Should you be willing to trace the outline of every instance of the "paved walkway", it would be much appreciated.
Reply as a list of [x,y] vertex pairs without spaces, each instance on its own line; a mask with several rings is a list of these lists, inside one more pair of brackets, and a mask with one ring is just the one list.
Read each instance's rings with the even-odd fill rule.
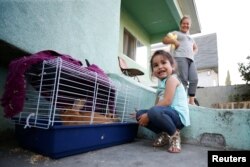
[[23,149],[19,147],[15,144],[0,145],[0,167],[45,167],[111,167],[207,167],[207,150],[214,150],[213,148],[203,147],[194,145],[186,144],[182,144],[182,152],[178,154],[171,154],[166,151],[167,147],[157,148],[153,148],[151,145],[151,141],[147,140],[140,139],[136,139],[134,142],[93,151],[89,152],[66,157],[59,159],[51,159],[29,151]]

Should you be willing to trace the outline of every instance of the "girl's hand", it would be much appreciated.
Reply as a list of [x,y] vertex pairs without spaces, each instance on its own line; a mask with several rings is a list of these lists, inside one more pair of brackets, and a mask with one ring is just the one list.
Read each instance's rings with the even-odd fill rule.
[[139,125],[143,126],[147,126],[149,122],[148,114],[146,113],[145,113],[140,116],[138,121]]
[[130,116],[132,118],[136,118],[136,113],[131,113]]
[[135,108],[135,112],[130,114],[131,119],[132,118],[136,118],[136,113],[139,111],[137,110],[139,109]]

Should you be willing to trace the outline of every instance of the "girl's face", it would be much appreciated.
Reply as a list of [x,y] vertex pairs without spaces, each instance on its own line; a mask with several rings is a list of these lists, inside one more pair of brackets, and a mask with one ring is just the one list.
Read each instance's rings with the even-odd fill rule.
[[191,26],[191,23],[189,19],[187,18],[185,19],[184,19],[180,25],[180,31],[184,33],[188,33],[189,30]]
[[173,68],[168,59],[161,55],[156,55],[153,59],[152,63],[153,71],[153,75],[158,78],[162,80],[162,79],[166,79],[165,78],[173,73]]

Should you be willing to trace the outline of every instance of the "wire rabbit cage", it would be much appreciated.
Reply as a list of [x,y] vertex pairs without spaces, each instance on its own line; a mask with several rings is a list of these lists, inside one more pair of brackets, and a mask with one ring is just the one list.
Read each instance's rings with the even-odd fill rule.
[[137,134],[138,126],[135,119],[131,117],[131,113],[135,112],[136,108],[140,108],[140,99],[138,97],[139,92],[133,88],[122,84],[118,81],[112,81],[107,77],[102,75],[87,68],[84,68],[68,62],[64,61],[60,58],[50,60],[34,65],[27,71],[25,75],[27,83],[25,101],[23,111],[21,112],[12,119],[15,123],[16,127],[16,135],[21,146],[31,150],[54,158],[58,158],[74,154],[133,141]]

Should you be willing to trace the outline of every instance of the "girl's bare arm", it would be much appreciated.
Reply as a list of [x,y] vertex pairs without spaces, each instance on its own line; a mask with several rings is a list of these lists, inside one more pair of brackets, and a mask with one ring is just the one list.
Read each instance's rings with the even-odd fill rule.
[[178,79],[174,77],[170,77],[167,81],[166,84],[166,88],[164,93],[164,97],[163,100],[161,100],[155,105],[160,106],[167,106],[171,105],[174,95],[176,88],[179,84],[180,83]]

